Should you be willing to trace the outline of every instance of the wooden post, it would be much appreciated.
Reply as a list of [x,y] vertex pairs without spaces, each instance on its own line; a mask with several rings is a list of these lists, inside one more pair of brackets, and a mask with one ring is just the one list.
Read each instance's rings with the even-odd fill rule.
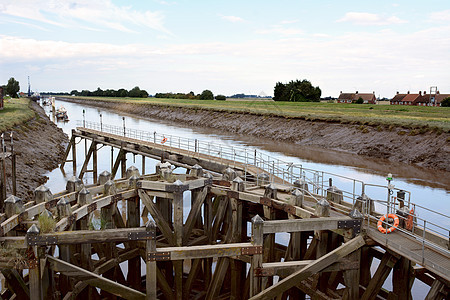
[[94,146],[93,155],[93,183],[96,184],[97,184],[98,165],[97,162],[97,151],[98,151],[97,147],[97,143],[95,142],[93,142]]
[[[183,240],[183,191],[188,188],[178,179],[173,185],[176,191],[173,194],[173,203],[174,225],[174,231],[176,243],[176,246],[182,246]],[[182,300],[183,290],[182,282],[183,278],[183,261],[181,260],[173,261],[175,272],[175,289],[176,299]]]
[[16,154],[17,153],[13,152],[11,157],[12,161],[12,193],[13,195],[17,195],[17,191],[16,168]]
[[[328,239],[329,235],[328,231],[324,230],[320,230],[315,232],[316,237],[318,242],[316,252],[316,258],[319,258],[327,254],[328,250],[327,248],[328,244]],[[330,205],[328,201],[323,199],[316,204],[315,215],[319,217],[329,217],[330,211]],[[318,274],[318,287],[322,292],[326,292],[329,277],[327,273]]]
[[[70,203],[68,199],[63,197],[57,203],[57,210],[58,218],[61,219],[69,216],[72,214],[71,207]],[[72,289],[70,280],[66,275],[60,274],[59,280],[60,284],[59,284],[62,295],[65,295],[68,291]],[[60,259],[69,263],[71,262],[71,255],[70,250],[71,246],[67,245],[59,245]],[[68,230],[72,230],[73,225],[68,229]]]
[[76,147],[75,136],[72,135],[71,141],[72,149],[72,161],[73,175],[75,176],[77,172],[77,160]]
[[[38,246],[30,246],[27,252],[29,267],[29,282],[30,296],[30,300],[39,300],[43,299],[42,283],[40,273],[39,251]],[[39,235],[40,229],[34,224],[27,230],[27,239]]]
[[[263,253],[259,254],[253,254],[252,258],[250,270],[250,297],[257,295],[262,289],[261,282],[261,278],[255,276],[255,270],[262,266]],[[252,243],[254,246],[258,246],[262,247],[263,241],[263,220],[258,214],[252,218]]]
[[[128,272],[127,279],[130,286],[135,289],[139,291],[141,280],[141,257],[136,257],[128,260]],[[138,196],[131,199],[128,199],[127,204],[127,228],[135,228],[140,226],[140,220],[139,197]],[[130,248],[138,247],[138,244],[135,242],[129,242]]]
[[149,253],[156,253],[156,239],[155,241],[156,233],[156,225],[154,221],[150,220],[147,224],[146,228],[149,233],[150,231],[152,237],[146,241],[146,253],[147,257],[146,262],[146,299],[150,300],[157,299],[157,266],[156,261],[149,258]]
[[[243,273],[245,269],[245,264],[239,260],[235,259],[231,259],[231,295],[230,299],[242,299],[244,295],[242,293],[243,288],[242,279],[245,278],[245,273]],[[239,200],[234,198],[230,198],[230,201],[232,213],[232,219],[231,224],[232,230],[231,243],[237,243],[241,242],[242,230],[242,205]],[[232,190],[239,191],[244,191],[244,181],[240,177],[236,177],[232,183]]]
[[413,269],[411,263],[411,261],[406,258],[402,257],[397,262],[394,267],[393,276],[393,291],[399,299],[403,299],[408,300],[412,299],[411,289],[413,281],[410,279],[414,277],[413,273]]

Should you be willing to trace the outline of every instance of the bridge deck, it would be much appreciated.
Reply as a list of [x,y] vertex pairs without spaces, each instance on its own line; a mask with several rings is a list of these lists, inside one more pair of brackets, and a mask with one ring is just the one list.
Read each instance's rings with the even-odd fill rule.
[[[77,127],[77,130],[83,133],[91,133],[89,134],[120,140],[142,146],[146,146],[151,148],[169,152],[173,154],[177,154],[216,163],[220,164],[224,166],[229,166],[246,172],[256,177],[259,174],[264,173],[268,174],[263,168],[258,167],[251,164],[247,164],[237,161],[215,156],[193,151],[182,149],[165,144],[151,142],[114,134],[109,133],[92,129],[81,127]],[[278,183],[284,183],[285,181],[277,176],[273,176],[273,182]]]
[[366,228],[368,236],[378,243],[386,247],[396,253],[422,266],[450,282],[450,256],[446,253],[439,251],[431,246],[426,244],[423,246],[421,241],[413,239],[414,238],[398,231],[395,231],[387,235],[380,232],[375,228],[371,227]]
[[[379,232],[376,228],[370,225],[366,230],[368,236],[378,243],[398,254],[405,257],[418,264],[423,266],[434,273],[450,282],[450,257],[449,252],[444,249],[441,251],[436,250],[436,247],[426,243],[422,246],[422,242],[407,234],[397,231],[387,235]],[[150,142],[128,137],[81,127],[76,128],[82,134],[78,136],[84,136],[88,138],[95,136],[123,141],[131,144],[148,147],[154,149],[206,161],[213,162],[220,164],[225,167],[230,166],[256,176],[261,173],[268,173],[264,170],[256,166],[239,162],[202,153],[181,149],[163,144]],[[312,213],[315,203],[309,199],[304,202],[304,207]],[[285,183],[284,179],[272,175],[274,183]],[[330,216],[341,216],[347,214],[333,210]],[[262,196],[264,191],[261,189],[256,189],[251,192]],[[286,201],[286,196],[280,195],[280,200]]]

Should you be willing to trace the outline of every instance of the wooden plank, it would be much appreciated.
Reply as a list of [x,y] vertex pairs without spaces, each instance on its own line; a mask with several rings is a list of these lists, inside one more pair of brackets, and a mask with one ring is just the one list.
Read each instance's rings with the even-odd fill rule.
[[[153,299],[157,299],[157,268],[156,261],[151,261],[146,259],[146,299],[148,300]],[[152,240],[146,240],[146,252],[148,253],[156,251],[156,242],[153,238]],[[147,230],[148,230],[156,235],[156,225],[154,221],[149,221],[147,225]]]
[[229,265],[229,259],[225,258],[220,258],[217,263],[215,271],[213,275],[212,281],[208,288],[205,299],[216,299],[219,294],[221,288],[224,282],[224,278]]
[[165,219],[164,218],[159,210],[158,210],[153,202],[144,190],[139,189],[138,192],[140,198],[152,216],[156,223],[158,228],[160,229],[164,236],[167,240],[169,244],[174,246],[176,245],[176,241],[174,236],[172,230]]
[[349,254],[363,246],[365,242],[362,236],[358,236],[334,250],[318,259],[313,263],[300,270],[280,281],[276,284],[264,290],[260,293],[249,299],[255,300],[258,299],[271,299],[276,296],[282,292],[287,290],[297,284],[297,282],[301,281],[321,271],[333,263],[337,261],[341,258]]
[[114,179],[117,172],[119,166],[122,160],[126,153],[122,148],[119,152],[114,163],[114,165],[111,171],[111,178]]
[[193,204],[190,211],[187,219],[184,226],[183,243],[186,244],[190,237],[192,232],[192,230],[197,220],[197,218],[201,211],[201,208],[205,199],[207,195],[208,189],[207,187],[204,187],[200,192],[196,193],[196,197],[193,200]]
[[84,162],[82,168],[78,177],[80,179],[82,179],[87,169],[88,164],[93,153],[96,148],[96,143],[93,141],[92,141]]
[[432,285],[426,297],[425,296],[425,300],[433,300],[442,299],[444,298],[441,292],[445,287],[445,286],[441,281],[437,280],[435,280]]
[[1,272],[5,278],[5,279],[13,293],[15,293],[17,299],[27,299],[30,297],[30,293],[28,288],[25,282],[22,277],[17,270],[13,269],[2,269]]
[[253,244],[249,243],[232,243],[230,244],[202,245],[197,246],[169,247],[163,247],[157,248],[157,253],[170,253],[170,260],[194,259],[214,257],[229,257],[238,256],[242,255],[242,248],[246,249],[253,248]]
[[280,232],[299,232],[303,231],[324,230],[331,230],[338,229],[338,222],[352,220],[350,217],[341,216],[343,217],[329,217],[306,219],[298,219],[276,220],[264,221],[264,234],[268,234]]
[[[132,229],[139,228],[140,224],[140,216],[139,197],[135,197],[127,201],[127,228]],[[133,270],[132,272],[128,271],[127,278],[128,282],[133,289],[139,289],[141,284],[141,261],[140,257],[136,257],[138,258],[133,258],[128,261],[128,270]],[[131,248],[135,248],[138,246],[136,242],[131,242],[127,244]]]
[[127,299],[145,299],[145,294],[113,281],[109,279],[103,277],[90,271],[85,270],[77,266],[68,263],[50,256],[47,257],[49,262],[52,269],[58,272],[64,273],[64,274],[69,276],[80,277],[87,283],[92,286],[97,287],[110,293]]
[[[279,262],[263,263],[261,268],[256,272],[262,276],[275,276],[286,277],[299,270],[314,262],[314,260],[302,260],[298,261],[289,261]],[[322,272],[328,272],[359,269],[359,264],[351,261],[345,258],[343,258],[323,269]]]
[[384,282],[397,261],[397,257],[388,252],[386,252],[377,269],[374,275],[361,298],[363,300],[374,299],[380,290]]

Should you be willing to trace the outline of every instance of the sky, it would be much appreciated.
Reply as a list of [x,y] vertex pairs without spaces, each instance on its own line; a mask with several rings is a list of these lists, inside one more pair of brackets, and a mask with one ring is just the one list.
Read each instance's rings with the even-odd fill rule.
[[108,89],[131,88],[138,86],[152,94],[159,92],[187,93],[191,91],[197,94],[208,88],[215,94],[232,95],[238,93],[262,95],[272,95],[275,83],[306,79],[321,88],[323,97],[330,96],[337,97],[340,92],[375,92],[377,96],[390,98],[397,92],[429,91],[431,86],[437,86],[441,93],[450,93],[450,0],[360,1],[292,1],[288,0],[266,1],[241,1],[148,0],[136,1],[114,0],[0,0],[0,83],[5,84],[11,76],[19,81],[22,91],[27,91],[27,76],[30,76],[32,90],[39,92]]

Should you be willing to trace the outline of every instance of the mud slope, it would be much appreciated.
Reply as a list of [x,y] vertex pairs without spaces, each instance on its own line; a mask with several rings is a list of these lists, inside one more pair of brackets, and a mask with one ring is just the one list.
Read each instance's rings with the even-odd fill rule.
[[238,134],[244,134],[259,137],[269,138],[275,141],[282,141],[300,145],[311,146],[369,156],[373,158],[383,158],[395,162],[409,163],[428,168],[450,171],[450,133],[437,134],[433,132],[427,132],[422,134],[402,128],[395,128],[390,131],[378,128],[367,126],[310,121],[266,116],[195,109],[159,106],[155,105],[114,103],[103,101],[92,101],[67,98],[60,98],[62,100],[111,109],[129,114],[152,118],[168,120],[190,125],[214,128]]
[[[59,164],[63,156],[66,144],[68,139],[66,134],[53,123],[49,120],[44,111],[39,105],[32,101],[30,105],[36,113],[36,117],[25,124],[12,128],[14,140],[14,149],[17,155],[17,185],[18,195],[25,201],[32,199],[34,189],[40,185],[45,183],[48,179],[44,174],[56,168]],[[8,158],[7,163],[7,175],[8,181],[7,188],[8,196],[11,192],[12,187],[10,180],[11,176],[10,172],[12,167]],[[6,143],[8,152],[10,149],[9,130],[7,135]]]

